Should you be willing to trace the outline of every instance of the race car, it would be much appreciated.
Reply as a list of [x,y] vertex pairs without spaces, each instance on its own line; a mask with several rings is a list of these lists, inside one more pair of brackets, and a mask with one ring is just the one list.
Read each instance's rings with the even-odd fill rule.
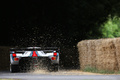
[[26,71],[38,69],[46,69],[50,71],[58,71],[59,63],[59,57],[60,49],[56,47],[26,47],[24,48],[11,48],[10,51],[10,72]]

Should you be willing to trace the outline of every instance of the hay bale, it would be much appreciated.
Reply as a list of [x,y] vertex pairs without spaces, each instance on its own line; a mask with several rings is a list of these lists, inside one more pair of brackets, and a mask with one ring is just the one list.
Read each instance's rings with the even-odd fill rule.
[[[94,65],[95,61],[94,57],[97,55],[95,55],[95,46],[94,46],[94,42],[92,41],[91,42],[93,42],[93,43],[90,43],[90,41],[85,41],[85,42],[84,41],[80,44],[79,45],[81,48],[78,48],[78,49],[80,53],[83,53],[83,54],[78,54],[81,55],[79,56],[80,64],[81,65],[80,67],[81,67],[81,69],[84,69],[84,67],[88,65],[91,66],[91,65]],[[91,46],[93,46],[91,47]],[[92,48],[90,49],[90,48]],[[91,50],[91,49],[93,49]],[[86,55],[88,55],[86,56]],[[87,65],[86,65],[87,64]]]
[[0,46],[0,70],[9,70],[9,66],[10,68],[9,64],[10,66],[10,55],[9,51],[10,47]]
[[119,71],[120,69],[120,38],[116,38],[116,40],[114,40],[115,45],[116,49],[116,60],[118,64],[117,63]]
[[78,48],[79,53],[79,57],[80,65],[81,69],[83,69],[87,66],[95,67],[100,70],[107,70],[116,71],[120,70],[120,38],[116,38],[112,39],[108,38],[110,39],[105,39],[91,40],[87,40],[79,42],[77,46]]

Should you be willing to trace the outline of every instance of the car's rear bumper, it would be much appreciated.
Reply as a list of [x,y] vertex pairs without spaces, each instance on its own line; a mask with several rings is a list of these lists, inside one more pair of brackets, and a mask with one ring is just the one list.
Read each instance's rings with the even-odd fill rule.
[[20,60],[19,61],[15,61],[10,65],[21,65],[19,66],[23,65],[21,66],[26,65],[31,65],[29,66],[34,65],[47,65],[48,63],[55,64],[59,64],[59,61],[57,60],[52,60],[48,57],[22,57],[18,59]]

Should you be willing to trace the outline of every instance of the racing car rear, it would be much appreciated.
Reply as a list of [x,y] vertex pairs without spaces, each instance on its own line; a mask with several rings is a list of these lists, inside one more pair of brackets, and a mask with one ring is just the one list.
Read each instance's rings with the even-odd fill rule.
[[45,48],[37,47],[28,47],[24,48],[11,48],[10,51],[10,70],[11,72],[26,71],[38,69],[48,69],[50,71],[58,71],[59,63],[59,54],[60,52],[59,48],[55,47],[43,47]]

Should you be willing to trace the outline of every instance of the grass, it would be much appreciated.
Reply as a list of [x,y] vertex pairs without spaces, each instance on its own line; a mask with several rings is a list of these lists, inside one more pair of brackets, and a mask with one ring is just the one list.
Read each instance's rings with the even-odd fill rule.
[[103,70],[98,70],[97,68],[89,66],[86,66],[83,70],[83,71],[88,72],[98,73],[105,74],[120,74],[120,71],[114,72],[116,71]]
[[119,74],[120,74],[120,71],[116,72]]

